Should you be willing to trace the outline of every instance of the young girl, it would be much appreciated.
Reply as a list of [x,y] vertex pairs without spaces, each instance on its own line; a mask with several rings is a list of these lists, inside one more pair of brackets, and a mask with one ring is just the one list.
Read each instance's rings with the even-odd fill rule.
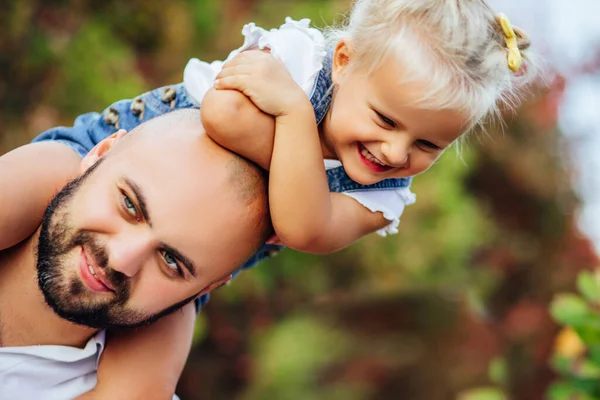
[[[269,193],[271,216],[276,233],[283,244],[304,252],[327,253],[346,247],[362,236],[377,230],[380,234],[395,233],[404,207],[415,200],[409,189],[410,178],[428,169],[451,144],[489,115],[497,114],[501,103],[515,105],[518,91],[535,75],[532,63],[523,64],[529,44],[521,31],[513,29],[505,15],[496,15],[485,1],[457,0],[357,0],[347,26],[328,33],[334,49],[329,60],[323,36],[305,22],[288,21],[277,31],[265,31],[250,25],[245,28],[246,38],[242,53],[236,54],[222,66],[214,84],[216,91],[207,94],[201,111],[204,124],[214,140],[270,170]],[[265,114],[275,117],[274,131],[267,115],[258,116],[266,121],[261,129],[241,129],[234,132],[226,126],[254,108],[243,95]],[[323,96],[320,105],[327,108],[326,114],[315,117],[306,94],[326,87],[331,90],[333,96]],[[324,79],[315,86],[315,71],[322,72],[331,68],[331,83]],[[239,93],[219,93],[225,89],[233,89]],[[340,179],[344,180],[346,187],[339,188]]]
[[[222,145],[245,156],[271,171],[269,186],[272,218],[279,240],[294,249],[325,254],[342,248],[370,232],[395,233],[404,207],[415,200],[409,189],[412,176],[426,170],[455,140],[504,103],[515,104],[518,90],[534,76],[534,69],[526,54],[529,43],[521,32],[512,28],[506,17],[496,15],[484,0],[357,0],[345,28],[329,32],[330,47],[320,32],[308,27],[308,20],[288,21],[277,30],[266,31],[251,24],[244,26],[245,44],[230,54],[225,63],[191,60],[184,72],[184,84],[158,89],[134,99],[117,102],[100,114],[81,115],[72,128],[55,128],[38,137],[35,142],[56,141],[65,144],[82,156],[96,144],[121,128],[129,130],[141,122],[174,109],[201,106],[203,122],[208,133]],[[190,327],[189,321],[162,320],[137,332],[126,333],[108,343],[99,366],[99,382],[94,394],[102,399],[105,393],[118,393],[130,398],[155,396],[173,389],[187,353],[186,346],[166,346]],[[22,166],[54,163],[64,149],[49,148],[46,158],[40,157],[40,148],[23,152]],[[268,244],[245,265],[251,266],[281,247]],[[28,182],[42,193],[42,179],[32,175]],[[38,216],[46,204],[30,205],[29,215]]]

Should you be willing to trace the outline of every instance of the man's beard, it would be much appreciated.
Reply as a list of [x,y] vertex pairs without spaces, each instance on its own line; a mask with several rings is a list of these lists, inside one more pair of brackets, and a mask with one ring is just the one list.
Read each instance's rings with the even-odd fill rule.
[[[80,187],[103,160],[101,159],[80,177],[70,182],[55,196],[46,209],[42,220],[37,251],[37,263],[38,283],[47,304],[61,317],[74,323],[100,329],[115,327],[137,327],[150,324],[158,319],[179,309],[195,298],[197,294],[190,297],[155,314],[145,313],[128,308],[127,303],[130,297],[130,281],[127,276],[120,272],[110,268],[108,254],[105,247],[97,241],[93,233],[86,231],[76,231],[69,225],[66,206]],[[71,272],[66,262],[70,252],[82,246],[89,252],[97,263],[97,268],[102,268],[108,281],[115,290],[111,295],[100,295],[92,292],[83,285],[75,266]]]

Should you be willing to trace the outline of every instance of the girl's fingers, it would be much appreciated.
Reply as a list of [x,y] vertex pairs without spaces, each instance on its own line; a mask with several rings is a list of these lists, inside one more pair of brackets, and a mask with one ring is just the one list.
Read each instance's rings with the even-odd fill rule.
[[230,76],[222,77],[218,77],[214,82],[214,86],[216,89],[220,89],[237,90],[243,93],[247,86],[244,84],[244,80],[237,75],[232,75]]
[[222,68],[227,68],[236,66],[244,64],[247,64],[255,62],[254,57],[249,56],[250,52],[246,51],[239,54],[235,56],[235,57],[223,64]]
[[224,64],[221,70],[217,75],[213,85],[217,89],[234,89],[244,93],[252,83],[261,78],[266,72],[265,68],[264,57],[272,57],[264,52],[249,50],[239,54]]
[[237,57],[234,58],[224,63],[221,68],[224,69],[226,69],[234,67],[238,64],[239,64],[237,61]]
[[240,71],[239,67],[235,66],[231,66],[231,67],[224,68],[218,73],[217,78],[226,77],[236,75],[240,73]]
[[239,65],[234,65],[226,67],[223,67],[217,76],[217,78],[230,76],[235,75],[249,75],[253,74],[255,67],[254,65],[244,64],[237,64]]
[[244,61],[255,60],[259,59],[263,57],[267,54],[263,51],[257,49],[253,49],[251,50],[247,50],[240,53],[232,60],[238,59],[236,60],[240,61]]

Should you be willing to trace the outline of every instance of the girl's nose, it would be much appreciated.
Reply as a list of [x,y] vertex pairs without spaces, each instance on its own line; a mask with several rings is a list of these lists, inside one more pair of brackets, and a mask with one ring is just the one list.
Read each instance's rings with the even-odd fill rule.
[[402,138],[392,141],[384,142],[381,147],[382,154],[384,155],[385,159],[384,161],[390,164],[395,167],[399,167],[403,166],[407,164],[410,152],[411,146],[410,142],[404,138]]

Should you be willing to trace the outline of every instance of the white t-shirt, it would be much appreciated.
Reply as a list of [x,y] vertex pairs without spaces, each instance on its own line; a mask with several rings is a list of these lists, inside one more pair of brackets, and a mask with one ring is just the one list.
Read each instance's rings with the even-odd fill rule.
[[[241,47],[231,52],[225,61],[215,61],[211,63],[207,63],[196,58],[190,60],[184,70],[184,86],[190,98],[200,106],[205,94],[211,87],[223,64],[244,50],[269,48],[272,55],[282,60],[295,81],[310,98],[314,90],[316,78],[322,67],[326,52],[325,39],[320,31],[310,27],[310,19],[304,19],[296,21],[287,16],[284,24],[277,29],[266,30],[257,26],[253,23],[246,24],[241,31],[245,41]],[[389,220],[391,224],[376,232],[383,236],[396,233],[400,218],[405,206],[415,202],[415,196],[408,187],[392,190],[382,190],[360,191],[345,193],[373,212],[382,212],[385,218]],[[335,160],[324,160],[326,169],[338,167],[342,164]]]
[[[84,348],[54,345],[11,347],[0,347],[0,399],[13,400],[69,400],[89,391],[94,388],[97,382],[97,369],[99,360],[105,344],[105,333],[103,329],[90,339]],[[178,400],[178,396],[174,396],[172,400]]]
[[72,399],[94,388],[97,381],[96,371],[99,359],[105,344],[105,331],[100,331],[88,341],[84,348],[48,345],[15,347],[0,347],[0,399],[21,400],[43,399],[48,400],[63,400]]

